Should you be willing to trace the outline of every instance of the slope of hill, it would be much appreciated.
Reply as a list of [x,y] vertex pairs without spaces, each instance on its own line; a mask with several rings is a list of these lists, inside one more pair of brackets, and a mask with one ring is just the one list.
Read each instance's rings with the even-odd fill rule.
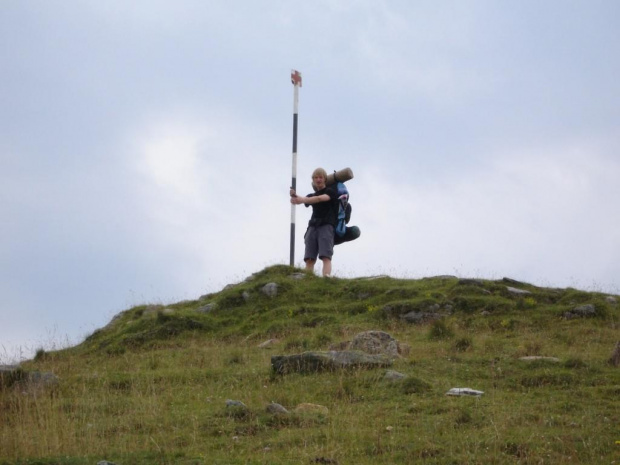
[[[56,352],[39,351],[35,359],[22,365],[23,372],[54,373],[59,382],[45,386],[19,381],[4,384],[0,392],[0,464],[94,464],[105,459],[116,464],[307,463],[609,463],[620,458],[618,397],[620,393],[620,370],[608,361],[618,340],[619,297],[573,289],[550,289],[506,279],[494,281],[445,276],[414,280],[386,278],[322,279],[285,266],[274,266],[213,294],[167,306],[145,305],[124,311],[78,346]],[[369,330],[385,331],[398,340],[402,349],[390,368],[352,368],[279,375],[271,368],[271,356],[344,348],[357,333]],[[450,389],[467,387],[484,393],[478,396],[445,396]]]

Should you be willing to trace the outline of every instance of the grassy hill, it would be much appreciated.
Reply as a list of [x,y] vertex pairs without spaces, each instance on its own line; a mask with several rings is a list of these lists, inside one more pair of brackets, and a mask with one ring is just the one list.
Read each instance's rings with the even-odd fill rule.
[[[128,309],[76,347],[55,352],[39,351],[34,360],[21,364],[24,371],[53,372],[59,379],[57,386],[37,387],[17,382],[0,390],[0,464],[94,464],[104,459],[117,464],[350,464],[393,463],[479,464],[534,463],[574,464],[620,463],[620,369],[607,363],[619,337],[620,298],[572,289],[549,289],[509,280],[465,280],[446,276],[411,281],[390,278],[322,279],[285,266],[274,266],[213,294],[167,306],[145,305]],[[386,331],[411,349],[390,367],[407,377],[394,381],[385,379],[386,369],[354,369],[309,373],[273,374],[270,363],[271,356],[327,349],[370,329]],[[485,391],[481,397],[449,397],[445,393],[456,386]],[[305,412],[292,411],[301,403],[317,404],[328,409]],[[285,407],[290,414],[272,414],[265,409],[273,401]],[[411,324],[403,315],[427,314],[430,319]],[[248,408],[227,408],[227,399],[242,401]],[[265,294],[269,283],[277,284],[275,296]],[[558,358],[524,361],[523,356],[544,356]]]

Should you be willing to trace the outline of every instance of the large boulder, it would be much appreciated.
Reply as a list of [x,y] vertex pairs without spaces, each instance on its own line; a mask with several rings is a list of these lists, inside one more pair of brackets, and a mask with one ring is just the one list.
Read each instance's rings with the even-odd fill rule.
[[379,354],[369,354],[359,351],[333,351],[323,352],[319,351],[309,352],[305,352],[301,354],[272,356],[271,359],[272,368],[276,373],[283,374],[294,372],[313,372],[333,370],[338,370],[350,368],[365,368],[386,367],[391,365],[392,361],[390,357]]
[[349,346],[349,350],[356,350],[371,354],[383,354],[396,359],[399,356],[398,341],[389,334],[383,331],[372,330],[359,333],[354,337]]
[[347,350],[356,350],[371,354],[382,354],[392,358],[408,355],[411,347],[404,343],[398,341],[387,332],[376,330],[370,330],[358,334],[350,341],[346,341],[330,345],[330,350],[342,351]]

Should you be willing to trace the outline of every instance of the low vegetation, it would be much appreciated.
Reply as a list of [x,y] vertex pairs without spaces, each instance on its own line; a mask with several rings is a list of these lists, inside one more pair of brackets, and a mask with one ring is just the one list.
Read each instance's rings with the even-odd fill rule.
[[[60,379],[56,385],[39,386],[18,382],[0,388],[0,464],[93,464],[105,460],[119,464],[364,464],[387,463],[469,464],[568,464],[617,463],[620,459],[620,369],[607,362],[618,338],[620,306],[611,295],[570,289],[548,289],[509,280],[460,280],[449,276],[408,281],[390,278],[322,279],[285,266],[274,266],[215,294],[167,306],[146,305],[128,309],[76,347],[53,352],[38,351],[35,359],[22,364],[20,372],[52,372]],[[364,330],[384,330],[411,348],[390,367],[406,376],[396,380],[384,379],[386,369],[358,370],[278,375],[271,370],[270,356],[328,349]],[[445,393],[456,386],[485,391],[481,397],[450,397]],[[294,408],[305,402],[327,407],[328,412],[294,412]],[[266,412],[269,403],[278,402],[292,413],[283,415]],[[226,407],[226,399],[240,400],[248,407],[240,409]],[[277,283],[277,296],[268,296],[263,290],[268,283]],[[571,314],[572,310],[586,304],[591,312]],[[554,359],[521,360],[526,356],[546,356]],[[262,349],[257,346],[270,338],[275,340]],[[428,315],[417,322],[410,316]]]

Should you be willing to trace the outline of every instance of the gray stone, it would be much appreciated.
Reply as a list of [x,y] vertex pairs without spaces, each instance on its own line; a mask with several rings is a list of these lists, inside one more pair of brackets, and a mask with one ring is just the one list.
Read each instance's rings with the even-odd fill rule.
[[378,275],[374,276],[366,277],[359,278],[359,280],[366,281],[376,280],[378,279],[389,278],[389,276],[387,275]]
[[384,378],[383,379],[387,381],[398,381],[406,378],[406,375],[403,374],[393,370],[388,370],[385,374]]
[[312,372],[353,368],[374,368],[391,366],[392,361],[388,356],[377,354],[369,354],[359,351],[338,351],[320,352],[316,351],[314,352],[305,352],[301,354],[289,355],[271,356],[271,362],[272,368],[276,373],[283,374],[294,372]]
[[105,461],[100,461],[96,464],[99,465],[116,465],[115,463],[104,460]]
[[304,273],[295,273],[289,276],[291,279],[298,280],[304,279],[306,276],[306,274]]
[[209,313],[213,311],[216,307],[216,304],[214,303],[209,303],[205,305],[198,308],[196,311],[200,313]]
[[525,357],[520,357],[519,360],[526,361],[536,361],[541,360],[550,362],[559,363],[560,359],[556,357],[544,356],[523,356]]
[[245,303],[249,302],[251,298],[251,294],[247,291],[243,291],[242,293],[242,297]]
[[483,391],[475,390],[467,387],[465,388],[451,388],[447,393],[446,391],[446,395],[453,396],[476,396],[476,397],[480,396],[485,393]]
[[278,291],[278,287],[277,283],[271,283],[267,284],[261,288],[261,292],[266,295],[270,297],[274,297],[277,296]]
[[59,382],[59,378],[54,374],[49,372],[44,372],[34,371],[32,372],[28,372],[27,379],[29,386],[34,387],[41,387],[41,388],[57,386]]
[[162,310],[162,314],[167,315],[171,315],[175,313],[175,310],[171,308],[165,308]]
[[227,408],[238,409],[246,410],[249,408],[242,402],[237,400],[233,400],[229,399],[225,401],[226,405]]
[[520,295],[531,295],[532,293],[530,291],[516,288],[508,286],[506,286],[506,288],[511,294]]
[[611,296],[606,296],[605,301],[606,299],[606,302],[612,305],[616,305],[617,303],[617,299],[615,297]]
[[398,344],[397,340],[387,333],[382,331],[371,330],[357,334],[350,343],[349,350],[358,350],[370,354],[383,354],[395,358],[399,356],[398,348]]
[[266,407],[266,411],[271,414],[276,415],[285,415],[289,414],[289,412],[285,407],[280,404],[273,402]]
[[270,339],[268,340],[267,340],[258,345],[258,348],[268,348],[272,346],[279,341],[276,339]]
[[417,324],[422,323],[433,321],[440,319],[443,316],[439,313],[433,312],[426,312],[412,311],[399,317],[409,323]]
[[596,307],[592,304],[588,304],[584,305],[578,306],[569,311],[564,313],[564,318],[568,319],[593,317],[596,316]]
[[521,286],[526,285],[528,284],[511,278],[505,277],[502,280],[504,283],[509,284],[513,286]]

